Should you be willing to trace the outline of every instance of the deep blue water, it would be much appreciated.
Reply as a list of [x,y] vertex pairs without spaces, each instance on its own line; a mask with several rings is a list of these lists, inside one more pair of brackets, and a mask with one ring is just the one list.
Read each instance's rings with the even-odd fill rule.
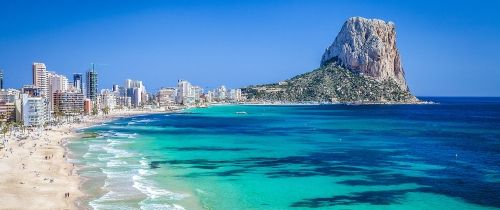
[[[135,208],[150,209],[374,209],[493,209],[500,208],[500,98],[423,98],[439,103],[431,105],[332,105],[282,106],[215,106],[208,108],[192,109],[182,113],[148,115],[122,119],[84,131],[99,134],[97,138],[87,138],[73,142],[69,146],[75,160],[82,168],[79,173],[90,180],[84,186],[89,193],[95,195],[89,199],[92,206],[97,209]],[[236,114],[243,111],[249,114]]]

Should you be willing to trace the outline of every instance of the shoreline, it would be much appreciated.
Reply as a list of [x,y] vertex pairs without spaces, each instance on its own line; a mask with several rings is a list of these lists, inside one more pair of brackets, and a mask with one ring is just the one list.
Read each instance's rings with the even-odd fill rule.
[[[439,103],[431,101],[419,101],[415,102],[303,102],[305,103],[297,102],[247,102],[243,103],[227,104],[230,105],[244,105],[265,106],[305,106],[309,105],[313,106],[320,105],[430,105],[439,104]],[[224,105],[226,104],[222,104],[220,105]]]
[[[2,208],[9,209],[80,209],[87,205],[77,202],[86,196],[81,189],[81,185],[84,180],[77,173],[77,168],[68,160],[68,150],[66,146],[68,142],[80,139],[80,130],[121,118],[134,116],[144,114],[169,113],[169,111],[151,110],[128,110],[126,111],[118,111],[108,115],[92,116],[84,118],[81,122],[75,123],[69,123],[41,128],[35,128],[25,131],[17,130],[6,135],[4,140],[2,135],[2,141],[6,140],[4,147],[0,151],[0,195],[2,198]],[[65,195],[69,192],[69,198]]]

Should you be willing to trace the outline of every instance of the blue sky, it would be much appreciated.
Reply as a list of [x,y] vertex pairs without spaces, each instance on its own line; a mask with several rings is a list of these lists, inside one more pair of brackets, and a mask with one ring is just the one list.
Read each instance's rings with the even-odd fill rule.
[[128,78],[143,80],[149,89],[175,85],[177,79],[187,79],[208,89],[221,84],[234,87],[279,81],[317,68],[323,52],[333,41],[345,20],[353,15],[388,20],[396,22],[397,40],[410,89],[419,96],[500,96],[500,4],[495,1],[378,1],[333,1],[295,0],[201,1],[135,1],[125,0],[103,1],[78,1],[74,0],[58,1],[16,1],[0,0],[0,68],[4,69],[6,87],[18,88],[31,82],[31,62],[45,62],[49,70],[70,76],[76,72],[86,72],[91,62],[97,63],[97,70],[100,75],[100,88],[110,88],[113,83],[121,84]]

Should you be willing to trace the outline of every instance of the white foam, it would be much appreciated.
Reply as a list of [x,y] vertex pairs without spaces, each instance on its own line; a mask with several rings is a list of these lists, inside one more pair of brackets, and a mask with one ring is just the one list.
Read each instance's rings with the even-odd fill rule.
[[121,138],[137,138],[135,137],[139,134],[135,133],[131,134],[127,133],[116,132],[112,133],[112,137]]
[[141,210],[184,210],[186,209],[181,206],[176,204],[168,205],[170,204],[149,204],[141,201],[139,204],[140,204],[140,206]]
[[127,165],[127,162],[126,162],[122,160],[116,159],[112,159],[106,163],[106,166],[109,167],[118,167],[122,166]]
[[147,159],[146,161],[144,157],[139,161],[140,163],[140,164],[143,168],[148,167],[149,163],[148,165]]
[[92,152],[102,151],[102,145],[96,144],[90,144],[89,146],[89,150],[87,151]]
[[142,177],[134,174],[133,178],[134,182],[133,187],[134,187],[144,194],[148,196],[149,199],[153,200],[163,198],[163,199],[176,200],[180,200],[184,198],[189,197],[190,196],[186,194],[176,193],[163,189],[154,186],[149,182]]
[[110,146],[112,145],[107,146],[109,145],[101,147],[109,154],[114,155],[115,158],[119,158],[132,157],[134,156],[134,154],[125,150],[117,149]]
[[144,120],[139,120],[135,122],[143,123],[147,123],[156,121],[157,120],[149,119],[142,119]]
[[108,179],[123,178],[127,178],[129,177],[129,173],[121,171],[122,172],[113,171],[109,169],[103,168],[101,168],[102,172],[106,175]]
[[139,169],[138,171],[139,175],[144,177],[145,176],[151,176],[157,174],[156,172],[150,170],[144,169]]

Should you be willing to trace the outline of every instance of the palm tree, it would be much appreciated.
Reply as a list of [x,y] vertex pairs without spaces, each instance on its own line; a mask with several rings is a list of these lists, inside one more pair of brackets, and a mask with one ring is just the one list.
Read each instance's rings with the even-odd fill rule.
[[2,126],[1,131],[4,137],[5,140],[6,137],[6,132],[7,134],[10,129],[10,123],[6,122],[8,123],[3,123]]
[[110,109],[107,105],[106,107],[102,109],[102,112],[106,115],[108,115],[110,110]]
[[97,115],[98,113],[98,109],[95,105],[92,109],[92,115]]

